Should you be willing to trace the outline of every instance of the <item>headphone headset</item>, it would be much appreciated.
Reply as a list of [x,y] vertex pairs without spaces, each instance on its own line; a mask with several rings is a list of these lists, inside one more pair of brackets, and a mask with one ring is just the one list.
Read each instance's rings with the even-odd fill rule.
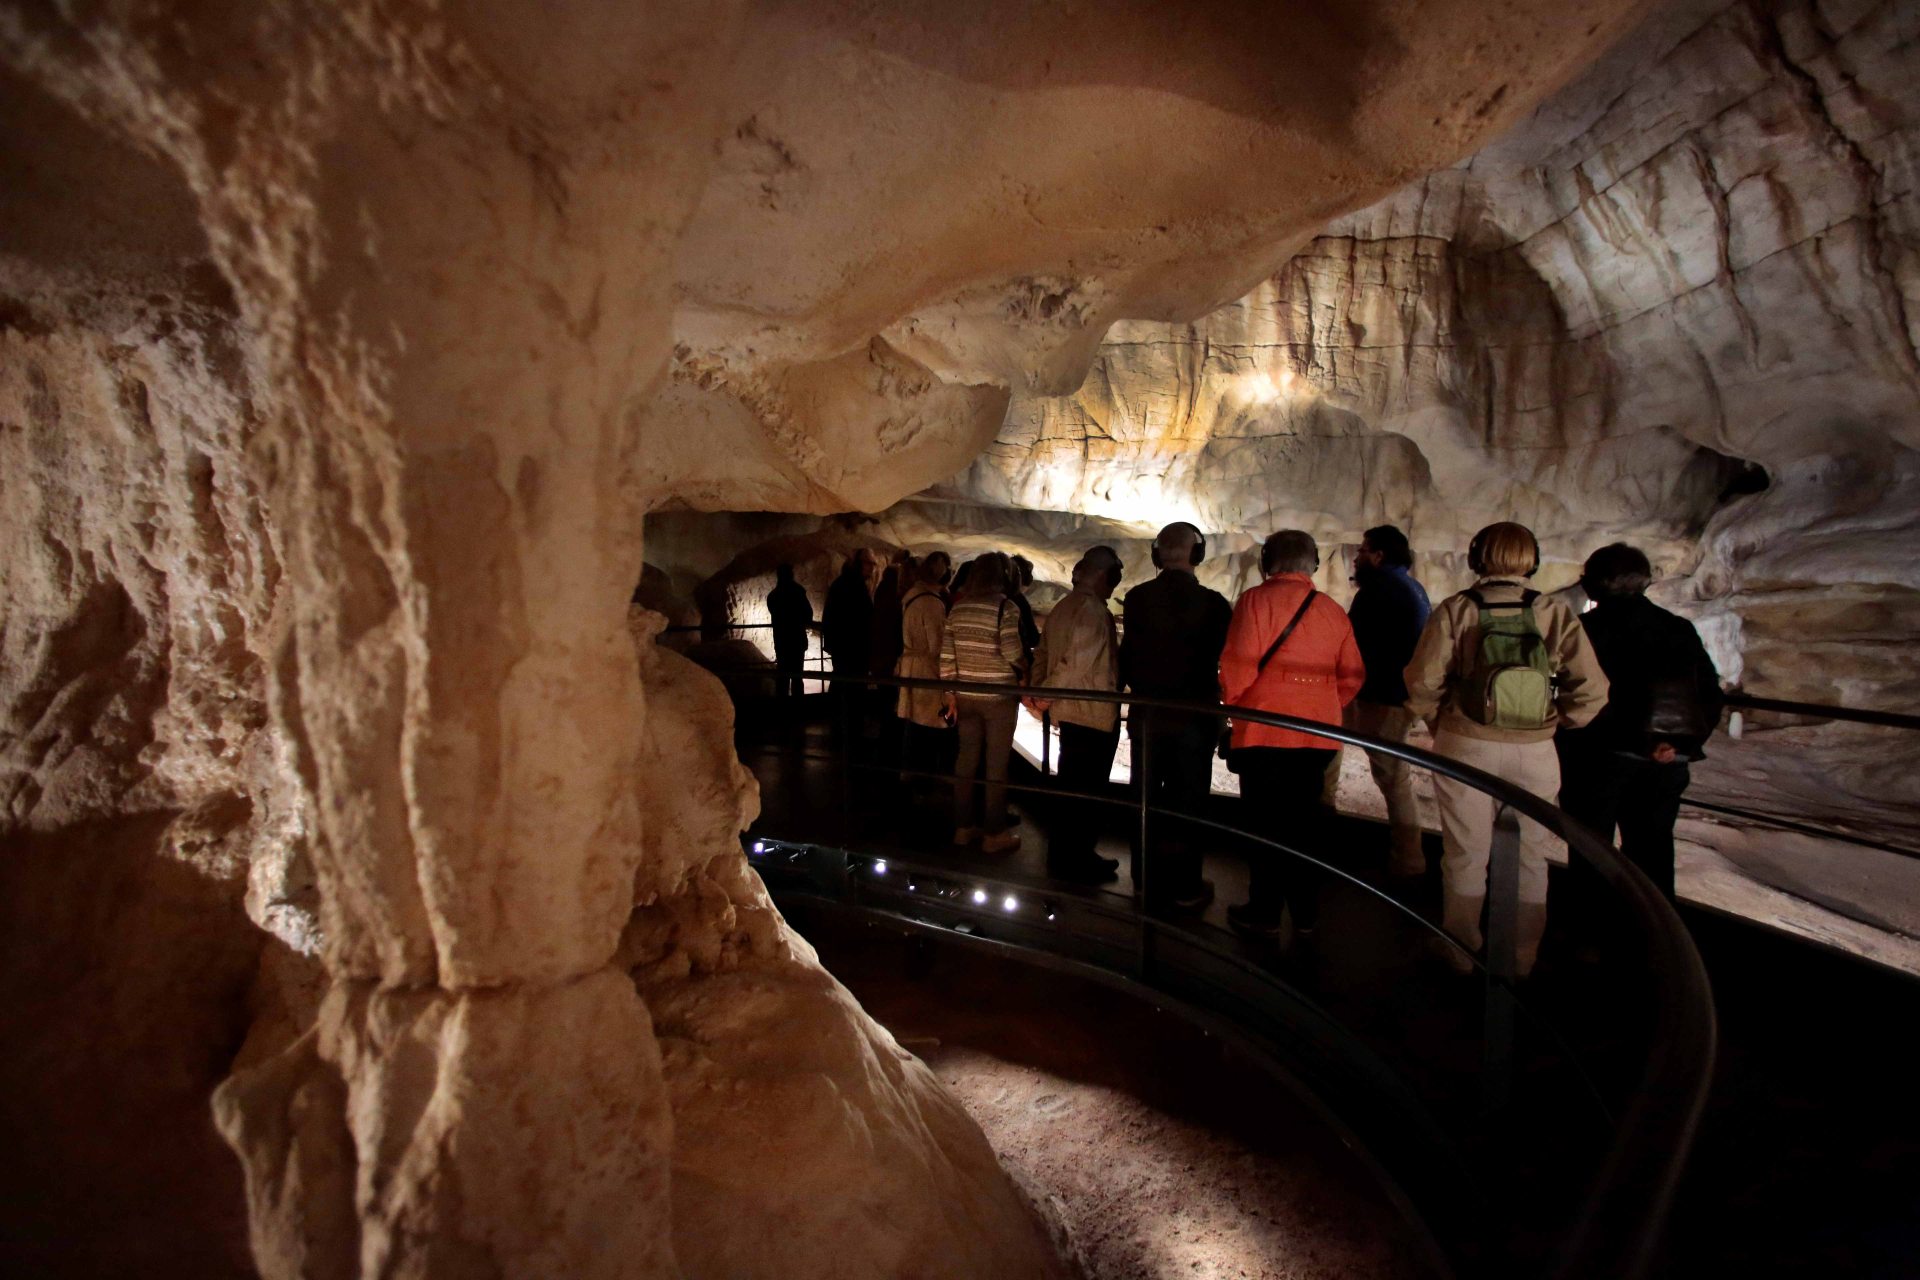
[[1190,530],[1196,539],[1192,549],[1190,564],[1196,567],[1203,561],[1206,551],[1206,542],[1204,533],[1197,526],[1185,521],[1177,521],[1165,527],[1156,538],[1150,549],[1150,557],[1153,567],[1157,570],[1163,568],[1162,551],[1159,538],[1176,529]]
[[[1501,524],[1486,526],[1473,536],[1468,551],[1469,569],[1477,575],[1484,575],[1487,571],[1484,563],[1483,552],[1485,541]],[[1541,558],[1537,536],[1524,526],[1517,526],[1526,532],[1531,546],[1531,563],[1521,576],[1530,578],[1537,571]]]

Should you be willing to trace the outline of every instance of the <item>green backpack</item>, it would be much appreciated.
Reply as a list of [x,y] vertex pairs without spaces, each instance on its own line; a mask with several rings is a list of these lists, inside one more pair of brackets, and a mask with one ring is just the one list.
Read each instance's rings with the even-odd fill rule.
[[1490,603],[1475,589],[1463,593],[1478,609],[1479,637],[1473,663],[1460,686],[1459,702],[1463,712],[1477,723],[1505,729],[1538,730],[1550,725],[1554,702],[1554,668],[1532,607],[1540,593],[1527,589],[1519,602]]

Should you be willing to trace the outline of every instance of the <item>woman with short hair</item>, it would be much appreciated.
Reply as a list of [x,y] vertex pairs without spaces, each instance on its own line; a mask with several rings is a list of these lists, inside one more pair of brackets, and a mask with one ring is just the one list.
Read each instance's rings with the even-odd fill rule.
[[[1538,544],[1530,529],[1503,521],[1482,529],[1471,542],[1468,559],[1478,581],[1434,607],[1405,673],[1410,710],[1433,730],[1435,752],[1499,777],[1552,803],[1561,785],[1553,740],[1556,728],[1586,725],[1606,703],[1608,683],[1577,616],[1562,601],[1524,586],[1539,566]],[[1479,950],[1496,800],[1470,785],[1436,775],[1434,781],[1442,828],[1444,928],[1469,951]],[[1532,971],[1546,923],[1548,853],[1557,838],[1538,824],[1521,819],[1516,971],[1522,977]],[[1471,963],[1452,947],[1440,951],[1456,972],[1471,972]]]

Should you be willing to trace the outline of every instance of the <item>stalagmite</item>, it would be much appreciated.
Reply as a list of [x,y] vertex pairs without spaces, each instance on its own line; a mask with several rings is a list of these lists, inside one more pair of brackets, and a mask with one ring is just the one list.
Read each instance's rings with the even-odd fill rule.
[[[131,1181],[179,1187],[168,1264],[214,1275],[246,1268],[230,1248],[243,1187],[206,1132],[208,1104],[243,1167],[252,1263],[263,1275],[1047,1275],[1061,1271],[1044,1229],[953,1099],[854,1004],[774,914],[736,842],[753,809],[717,683],[651,643],[656,619],[627,617],[647,508],[877,509],[957,472],[1000,431],[1008,403],[1075,391],[1115,321],[1185,324],[1275,274],[1321,225],[1471,151],[1606,47],[1631,5],[1379,3],[1279,14],[1250,29],[1237,5],[868,9],[814,2],[617,7],[351,3],[326,9],[267,5],[27,7],[0,12],[0,229],[1,502],[7,994],[35,1048],[8,1063],[6,1114],[20,1176],[92,1191],[8,1198],[47,1232],[22,1247],[49,1272],[70,1229],[97,1237],[75,1269],[134,1269],[148,1239]],[[144,1061],[167,1068],[113,1125],[154,1124],[158,1142],[117,1163],[104,1121],[61,1102],[72,1079],[112,1091]]]

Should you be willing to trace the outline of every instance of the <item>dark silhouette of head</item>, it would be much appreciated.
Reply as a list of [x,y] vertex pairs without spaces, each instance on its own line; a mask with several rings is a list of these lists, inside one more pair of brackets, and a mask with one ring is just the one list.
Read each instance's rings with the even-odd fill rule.
[[1151,559],[1156,569],[1179,569],[1196,567],[1203,561],[1206,550],[1205,536],[1196,525],[1185,521],[1176,521],[1162,528],[1152,544]]
[[1580,582],[1589,597],[1598,602],[1643,595],[1653,579],[1652,567],[1645,554],[1629,544],[1617,542],[1602,547],[1590,554],[1583,567]]
[[1376,557],[1380,566],[1389,567],[1411,568],[1413,564],[1413,555],[1408,538],[1400,529],[1392,525],[1382,525],[1365,530],[1361,549],[1363,556],[1370,551]]

